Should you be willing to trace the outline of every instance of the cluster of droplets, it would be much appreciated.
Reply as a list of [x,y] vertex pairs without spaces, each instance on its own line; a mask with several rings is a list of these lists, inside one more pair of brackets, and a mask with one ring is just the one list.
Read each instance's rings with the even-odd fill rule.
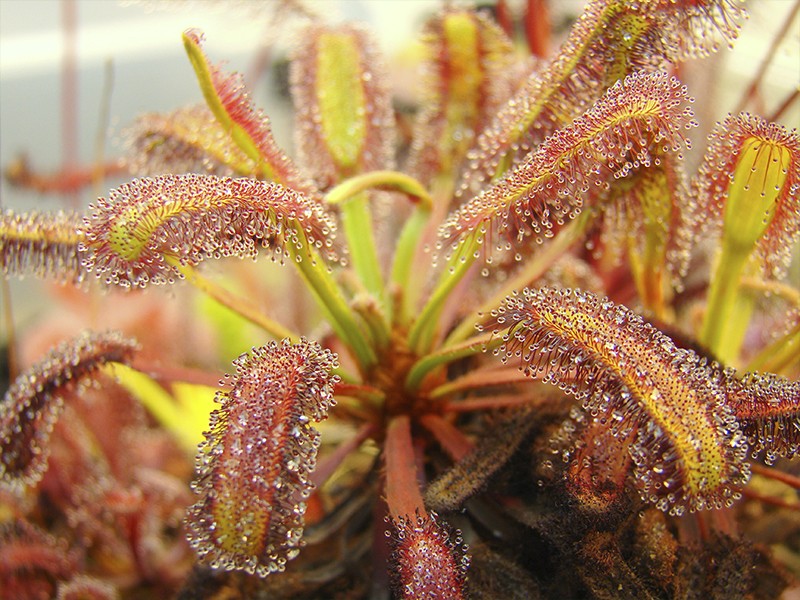
[[[667,42],[673,58],[677,60],[702,57],[718,50],[722,42],[731,46],[738,36],[741,24],[748,16],[743,0],[658,0],[657,5],[658,10],[665,13],[674,12],[676,18],[668,34]],[[646,6],[651,5],[645,1]]]
[[0,242],[0,259],[5,276],[22,276],[31,275],[38,278],[52,278],[64,283],[79,284],[85,279],[85,270],[82,264],[84,256],[79,247],[80,238],[76,232],[82,219],[78,214],[60,212],[55,214],[40,213],[35,211],[20,214],[10,210],[4,210],[0,216],[0,231],[2,235]]
[[466,576],[469,560],[466,553],[467,549],[458,531],[451,533],[435,514],[422,515],[418,513],[414,516],[389,518],[390,528],[386,533],[391,545],[390,563],[394,566],[391,571],[392,585],[397,597],[407,600],[434,600],[442,598],[450,598],[454,600],[466,597]]
[[686,274],[695,238],[695,228],[689,218],[689,208],[693,201],[689,196],[683,164],[675,153],[655,151],[651,166],[641,168],[632,173],[630,177],[610,187],[608,200],[603,200],[600,205],[603,211],[603,227],[601,245],[604,256],[616,259],[627,244],[630,252],[637,252],[642,256],[651,251],[645,245],[656,237],[660,245],[659,266],[664,265],[671,276],[671,283],[677,290],[682,288],[682,279]]
[[305,236],[308,242],[332,255],[332,241],[335,224],[319,204],[296,192],[274,183],[248,179],[222,178],[210,175],[166,175],[132,181],[112,191],[107,198],[101,198],[91,207],[81,230],[85,268],[106,277],[106,283],[124,286],[143,287],[151,283],[169,283],[180,276],[178,268],[164,257],[172,257],[184,265],[194,265],[211,258],[256,256],[259,246],[271,247],[274,254],[283,259],[289,254],[288,244],[294,244],[299,252],[302,247],[299,236]]
[[[566,467],[563,471],[566,490],[579,501],[581,506],[592,511],[603,512],[624,497],[627,490],[626,483],[631,471],[631,456],[628,450],[635,432],[629,421],[627,425],[621,424],[625,417],[621,412],[613,413],[611,420],[601,417],[596,420],[586,411],[577,406],[573,406],[567,419],[549,440],[549,452],[555,458],[560,457],[560,461]],[[544,472],[552,475],[553,460],[548,460]]]
[[126,165],[132,174],[149,176],[165,173],[203,173],[220,176],[253,175],[258,171],[256,161],[246,155],[233,141],[229,132],[224,129],[205,105],[181,108],[168,114],[147,114],[140,117],[128,132],[129,139]]
[[228,379],[229,391],[217,394],[222,407],[211,414],[210,430],[197,455],[197,476],[192,486],[201,499],[189,509],[187,516],[188,540],[198,555],[214,568],[243,570],[263,576],[284,570],[287,561],[295,557],[301,548],[306,500],[313,488],[310,476],[315,467],[320,437],[310,422],[323,420],[334,403],[333,388],[338,378],[330,372],[337,367],[335,354],[303,339],[296,344],[285,341],[267,344],[235,360],[236,374]]
[[39,481],[46,469],[49,452],[48,442],[55,422],[64,407],[64,395],[88,378],[95,377],[101,366],[109,362],[127,362],[138,345],[117,332],[86,333],[58,345],[39,361],[19,376],[11,385],[0,404],[0,486],[19,491]]
[[[503,239],[515,237],[518,243],[531,234],[539,243],[557,227],[578,216],[584,207],[601,197],[612,179],[627,176],[632,170],[651,164],[651,144],[658,144],[673,152],[689,144],[682,131],[695,125],[685,86],[663,73],[636,73],[614,85],[602,99],[586,113],[548,138],[522,165],[451,214],[440,228],[437,248],[454,253],[469,236],[484,229],[490,237],[495,228]],[[506,246],[498,243],[497,250]]]
[[[301,43],[295,48],[290,65],[290,89],[295,110],[295,139],[299,162],[304,165],[320,189],[326,190],[351,174],[393,168],[394,136],[394,117],[386,71],[374,40],[366,29],[353,25],[333,27],[314,24],[300,35]],[[345,38],[353,45],[357,65],[352,65],[356,81],[340,81],[331,79],[331,75],[320,69],[330,57],[325,56],[320,42],[327,34]],[[325,96],[343,103],[361,99],[364,104],[354,107],[353,114],[347,115],[352,121],[346,134],[347,140],[330,139],[328,131],[337,127],[330,121],[338,116],[325,113]],[[358,147],[358,157],[348,155]],[[345,151],[344,146],[350,146],[350,151]]]
[[[530,376],[555,384],[581,400],[590,420],[607,428],[614,437],[631,440],[628,449],[634,464],[634,476],[642,498],[673,514],[728,505],[738,498],[737,488],[745,483],[750,473],[746,464],[747,444],[732,409],[726,403],[725,387],[718,378],[719,366],[710,364],[690,350],[678,348],[672,340],[625,307],[580,290],[526,290],[507,299],[504,305],[492,313],[492,321],[485,326],[504,339],[496,351],[503,360],[520,360],[520,368]],[[575,427],[575,440],[581,437],[580,427]],[[589,438],[598,434],[589,429]]]

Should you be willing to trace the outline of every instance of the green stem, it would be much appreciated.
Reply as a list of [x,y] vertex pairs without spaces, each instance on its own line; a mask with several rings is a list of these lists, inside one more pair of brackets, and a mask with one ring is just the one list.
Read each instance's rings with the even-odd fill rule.
[[452,331],[443,344],[444,349],[459,343],[471,335],[482,318],[500,305],[506,297],[514,291],[518,291],[529,285],[542,275],[575,243],[582,238],[591,220],[591,210],[586,210],[579,216],[560,231],[555,238],[525,263],[522,269],[518,274],[508,281],[488,300]]
[[286,246],[297,268],[340,339],[351,349],[363,371],[374,365],[377,359],[374,351],[369,344],[358,320],[345,299],[343,294],[317,253],[309,244],[301,227],[294,228],[296,235],[296,243],[289,242]]
[[388,301],[387,292],[383,286],[370,215],[362,193],[373,188],[392,189],[403,192],[415,200],[415,209],[400,234],[392,272],[392,281],[398,289],[405,290],[419,236],[430,213],[432,205],[431,196],[419,181],[408,175],[395,171],[384,170],[366,173],[349,178],[328,192],[325,197],[325,202],[332,205],[343,204],[342,217],[355,269],[367,290],[383,301],[388,320],[391,320],[392,303]]
[[425,377],[436,368],[462,358],[474,355],[497,346],[502,342],[501,337],[492,338],[492,333],[488,333],[472,338],[466,342],[428,355],[417,361],[410,370],[407,376],[405,384],[406,390],[412,393],[417,391]]
[[398,241],[393,268],[392,280],[401,292],[400,322],[406,327],[412,322],[420,306],[423,292],[428,282],[425,278],[412,276],[414,266],[422,261],[429,262],[430,257],[422,255],[426,251],[426,246],[433,243],[433,237],[437,234],[436,225],[442,222],[446,215],[451,202],[455,183],[452,176],[441,174],[433,178],[431,185],[432,191],[429,204],[421,204],[407,222]]
[[741,280],[750,257],[749,252],[739,251],[727,244],[722,250],[720,259],[711,283],[701,337],[702,342],[716,358],[725,364],[730,365],[737,359],[749,322],[754,305],[754,300],[751,295],[743,296],[739,294]]
[[432,199],[426,190],[419,181],[410,176],[400,172],[384,170],[385,171],[373,171],[349,178],[326,193],[325,202],[333,205],[342,203],[346,200],[355,196],[368,189],[379,188],[386,188],[398,190],[418,200],[418,204],[430,210]]
[[[399,321],[403,323],[409,323],[413,317],[413,309],[418,298],[418,293],[423,289],[421,285],[412,285],[411,277],[415,261],[416,252],[420,238],[424,231],[430,217],[431,212],[430,208],[420,204],[415,209],[406,222],[400,234],[395,251],[391,275],[391,281],[394,288],[402,291]],[[418,292],[413,293],[412,288]]]
[[173,257],[165,256],[165,260],[181,272],[190,284],[219,303],[262,329],[278,340],[288,338],[295,342],[299,339],[299,335],[266,316],[253,304],[245,299],[234,294],[216,283],[205,278],[193,267],[189,265],[183,265]]
[[419,317],[413,324],[409,334],[409,346],[419,355],[425,354],[429,348],[436,330],[437,323],[445,302],[455,287],[463,278],[477,259],[476,254],[483,239],[483,234],[475,232],[464,239],[458,251],[452,256],[427,302],[420,313]]
[[383,280],[373,233],[373,226],[371,213],[367,196],[362,193],[357,196],[349,199],[342,204],[341,211],[342,222],[352,261],[353,267],[368,292],[383,301],[384,289]]

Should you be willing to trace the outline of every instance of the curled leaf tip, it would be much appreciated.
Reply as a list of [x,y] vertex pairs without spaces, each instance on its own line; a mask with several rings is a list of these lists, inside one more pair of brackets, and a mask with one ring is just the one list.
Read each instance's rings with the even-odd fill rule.
[[800,235],[800,134],[777,123],[771,123],[748,113],[736,115],[730,115],[715,128],[709,136],[712,140],[694,183],[694,200],[693,209],[697,220],[714,233],[721,232],[723,251],[748,253],[754,249],[768,276],[779,278],[785,273],[791,258],[791,248]]
[[125,362],[129,360],[137,346],[117,332],[102,333],[86,333],[60,344],[38,362],[18,377],[9,388],[0,404],[0,484],[13,490],[21,490],[38,482],[44,473],[49,454],[48,441],[54,425],[64,406],[64,398],[86,379],[96,375],[101,366],[109,362]]
[[268,117],[254,106],[245,88],[242,78],[238,73],[226,74],[218,67],[210,63],[202,48],[204,37],[199,29],[191,29],[184,32],[183,37],[184,46],[194,70],[208,106],[233,143],[255,164],[255,176],[273,181],[296,190],[317,201],[321,199],[315,186],[302,175],[294,163],[275,141]]
[[310,422],[323,420],[334,401],[333,388],[338,378],[330,373],[337,365],[335,356],[315,343],[302,340],[294,345],[285,339],[256,349],[234,361],[237,373],[229,379],[230,391],[217,393],[221,408],[212,414],[210,428],[197,456],[197,477],[192,485],[201,499],[189,509],[187,520],[189,542],[203,560],[212,567],[254,573],[262,577],[284,570],[286,563],[298,554],[301,546],[307,498],[313,487],[310,476],[314,470],[320,437]]
[[82,231],[83,248],[87,254],[85,265],[99,277],[104,275],[107,283],[128,287],[143,287],[150,283],[170,283],[181,276],[179,269],[170,259],[184,265],[195,265],[207,259],[229,256],[255,256],[260,246],[272,248],[275,254],[283,259],[287,243],[301,247],[298,235],[332,255],[331,247],[335,224],[320,205],[299,193],[274,183],[248,179],[235,179],[204,175],[186,174],[161,176],[134,180],[112,191],[108,197],[99,199],[85,219]]

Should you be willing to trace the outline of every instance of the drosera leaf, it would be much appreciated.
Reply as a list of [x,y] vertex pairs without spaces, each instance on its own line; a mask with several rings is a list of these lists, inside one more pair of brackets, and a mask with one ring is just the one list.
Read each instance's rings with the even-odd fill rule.
[[741,425],[742,433],[747,436],[751,452],[754,457],[763,453],[767,463],[771,464],[778,457],[795,457],[800,451],[800,381],[792,381],[780,376],[769,373],[748,373],[738,379],[732,370],[727,369],[724,376],[728,392],[728,401]]
[[513,45],[499,26],[478,11],[449,6],[428,21],[423,32],[423,40],[427,53],[422,72],[425,93],[415,127],[407,170],[427,184],[440,174],[450,178],[456,175],[478,132],[484,129],[502,102],[510,95],[513,58]]
[[295,344],[285,340],[256,348],[234,361],[236,375],[226,377],[229,390],[218,392],[217,400],[222,406],[211,414],[210,427],[197,455],[197,476],[192,486],[200,498],[187,512],[188,540],[203,561],[215,568],[244,571],[262,577],[284,570],[287,561],[295,557],[301,548],[306,500],[314,487],[310,477],[315,468],[320,436],[311,424],[325,419],[329,408],[334,404],[333,389],[339,378],[331,373],[337,366],[336,355],[313,342],[302,340]]
[[205,105],[183,107],[168,114],[146,114],[138,118],[128,130],[127,134],[130,153],[127,163],[130,172],[135,175],[153,175],[165,173],[204,173],[223,176],[239,175],[244,176],[257,176],[257,162],[250,158],[237,146],[228,133]]
[[631,176],[612,184],[608,200],[602,202],[604,225],[604,247],[609,249],[609,255],[624,248],[639,295],[646,309],[661,320],[669,320],[668,309],[673,289],[680,289],[687,270],[693,241],[684,222],[689,219],[687,182],[680,162],[675,154],[656,149],[653,164],[636,170]]
[[257,173],[260,178],[271,180],[302,193],[315,200],[320,200],[319,192],[311,182],[304,177],[288,156],[277,144],[272,134],[268,117],[261,111],[255,108],[245,89],[241,76],[237,74],[226,74],[218,67],[211,64],[202,49],[203,34],[199,30],[191,29],[183,33],[184,46],[193,67],[208,106],[221,125],[246,155],[256,163]]
[[556,55],[540,70],[534,72],[496,116],[492,124],[483,131],[470,155],[470,168],[466,171],[458,193],[459,197],[468,198],[494,179],[523,161],[528,153],[557,129],[582,114],[614,83],[635,72],[667,69],[669,64],[694,56],[702,56],[717,48],[720,38],[729,44],[738,36],[739,22],[747,15],[739,0],[722,0],[629,2],[625,0],[595,0],[590,2]]
[[143,287],[149,284],[170,283],[181,276],[179,269],[169,259],[191,267],[207,259],[226,256],[255,257],[260,246],[271,247],[275,255],[282,259],[288,256],[287,245],[299,246],[298,235],[303,232],[307,241],[332,257],[332,241],[336,224],[320,205],[301,194],[272,182],[217,177],[212,175],[185,174],[160,176],[134,180],[111,191],[108,197],[101,198],[92,206],[80,232],[83,238],[82,249],[88,254],[85,265],[99,277],[105,276],[106,283],[126,287]]
[[435,513],[418,514],[389,519],[391,530],[386,532],[389,538],[391,549],[390,562],[393,566],[390,572],[392,587],[397,597],[406,600],[446,598],[456,600],[467,598],[467,572],[469,564],[469,558],[466,553],[467,548],[459,532],[451,532]]
[[119,332],[93,333],[88,332],[58,345],[38,362],[17,377],[6,393],[0,406],[0,486],[19,492],[39,482],[46,469],[49,454],[48,441],[56,421],[63,409],[65,398],[86,381],[98,375],[101,367],[106,363],[117,362],[123,363],[129,360],[137,346],[135,342],[125,338]]
[[390,528],[385,531],[391,550],[389,557],[391,584],[397,597],[410,600],[418,598],[447,598],[460,599],[466,596],[466,573],[469,562],[465,547],[459,531],[451,532],[447,524],[440,521],[435,513],[426,511],[419,487],[417,467],[411,432],[411,418],[407,415],[397,415],[391,419],[387,427],[383,456],[385,472],[385,491],[388,514],[385,519]]
[[690,350],[677,347],[671,339],[629,309],[598,296],[578,290],[532,289],[506,298],[506,302],[492,313],[493,321],[485,327],[504,337],[497,352],[503,360],[518,361],[525,374],[557,385],[580,401],[593,420],[603,422],[620,437],[634,436],[629,451],[633,461],[635,482],[643,499],[672,514],[729,506],[740,496],[738,489],[748,480],[747,443],[727,399],[726,388],[718,379],[719,366],[706,360]]
[[739,293],[742,277],[760,272],[769,278],[781,279],[785,274],[792,256],[792,247],[800,237],[800,136],[797,131],[746,113],[734,116],[730,115],[716,127],[710,136],[712,141],[694,182],[695,201],[692,210],[700,227],[715,237],[719,235],[719,256],[712,274],[701,340],[725,364],[735,364],[754,308],[755,296]]
[[[435,258],[443,254],[448,264],[410,331],[409,342],[416,351],[428,350],[445,299],[478,258],[492,261],[494,251],[506,251],[523,246],[527,238],[532,237],[538,242],[553,236],[555,229],[578,217],[582,211],[605,197],[610,181],[626,177],[641,166],[648,167],[654,160],[654,147],[677,152],[691,145],[683,131],[695,126],[686,88],[675,78],[661,72],[637,72],[618,82],[588,111],[549,137],[516,169],[452,212],[439,227]],[[587,227],[590,221],[583,216],[580,227]]]
[[300,36],[301,42],[293,53],[290,68],[291,92],[296,111],[295,139],[300,163],[306,166],[319,187],[324,190],[354,175],[393,168],[393,155],[395,124],[385,66],[379,57],[377,45],[368,30],[352,24],[329,26],[316,23],[309,26]]
[[[352,25],[328,26],[313,23],[303,33],[290,65],[291,92],[296,110],[295,139],[301,161],[309,170],[320,188],[326,190],[353,176],[391,169],[394,165],[395,124],[385,66],[380,59],[375,41],[366,29]],[[385,297],[381,264],[375,238],[372,215],[367,194],[360,194],[341,203],[340,216],[353,268],[368,291],[390,305]]]
[[509,237],[519,243],[530,235],[540,242],[551,235],[554,228],[578,216],[584,207],[601,197],[610,180],[624,178],[638,167],[651,165],[654,143],[676,152],[690,145],[683,131],[695,125],[686,88],[678,80],[660,72],[634,74],[614,85],[598,103],[567,126],[554,133],[522,165],[452,213],[440,228],[437,247],[449,257],[474,248],[474,240],[495,239],[498,251],[510,247]]
[[711,141],[694,183],[695,213],[703,228],[722,235],[723,252],[726,245],[747,251],[755,250],[768,277],[780,279],[785,273],[791,258],[791,248],[800,236],[800,133],[777,123],[771,123],[747,112],[729,116],[717,125],[709,137]]
[[438,511],[450,511],[459,509],[466,499],[479,492],[496,472],[507,463],[536,423],[534,416],[536,409],[529,406],[524,406],[500,417],[492,423],[491,434],[481,439],[473,450],[451,468],[430,483],[426,488],[424,498],[426,507]]
[[79,247],[81,239],[78,230],[82,217],[75,213],[60,212],[51,214],[35,211],[21,213],[6,209],[0,215],[0,267],[5,275],[21,277],[28,276],[52,278],[64,283],[79,284],[86,279],[86,270],[83,265],[84,254]]

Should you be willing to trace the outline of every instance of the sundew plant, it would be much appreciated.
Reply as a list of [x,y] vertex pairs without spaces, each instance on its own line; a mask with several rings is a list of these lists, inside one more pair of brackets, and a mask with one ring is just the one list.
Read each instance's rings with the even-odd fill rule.
[[[90,331],[62,342],[15,378],[0,406],[0,585],[9,598],[363,598],[773,598],[798,587],[798,546],[763,534],[762,521],[780,522],[787,538],[800,531],[796,456],[800,447],[800,293],[797,276],[800,229],[800,137],[780,121],[797,100],[796,90],[769,116],[743,111],[727,114],[702,137],[684,72],[712,64],[694,60],[733,46],[748,13],[737,0],[591,0],[557,47],[551,40],[543,1],[482,7],[445,3],[423,23],[419,44],[419,99],[393,103],[390,74],[375,36],[365,25],[334,23],[289,1],[273,14],[296,29],[287,77],[295,115],[293,148],[282,147],[239,76],[206,54],[201,30],[184,30],[181,40],[199,85],[198,105],[141,117],[130,129],[129,179],[81,212],[2,212],[0,256],[7,277],[33,276],[86,290],[159,300],[159,288],[194,289],[216,308],[201,314],[227,348],[250,326],[260,332],[256,346],[237,348],[233,365],[186,363],[125,331]],[[160,334],[174,345],[193,343],[169,327]],[[744,97],[751,110],[759,76]]]

